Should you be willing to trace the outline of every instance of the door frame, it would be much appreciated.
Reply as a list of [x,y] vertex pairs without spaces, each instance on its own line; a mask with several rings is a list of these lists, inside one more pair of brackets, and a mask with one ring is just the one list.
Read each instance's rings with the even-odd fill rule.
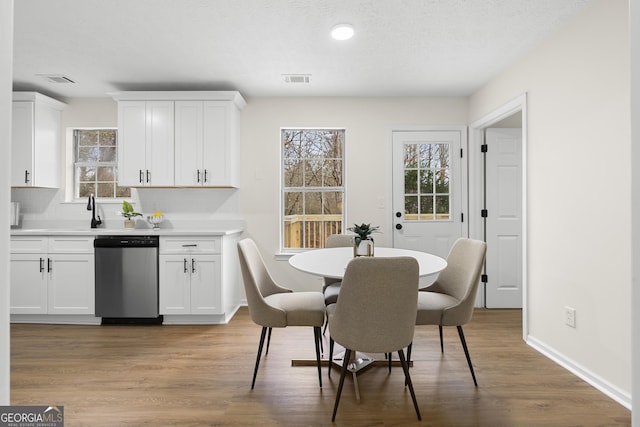
[[[469,215],[469,234],[471,238],[483,240],[483,223],[480,213],[483,208],[484,180],[483,162],[481,151],[481,146],[484,141],[484,130],[498,122],[518,112],[522,112],[522,187],[521,191],[522,203],[522,288],[523,297],[522,306],[523,339],[526,341],[528,334],[528,284],[527,280],[528,274],[527,252],[528,244],[527,173],[527,94],[524,93],[484,116],[469,125],[469,153],[468,160],[470,181],[469,186],[469,206],[470,212],[479,213],[475,215]],[[480,293],[481,303],[485,306],[484,294]]]

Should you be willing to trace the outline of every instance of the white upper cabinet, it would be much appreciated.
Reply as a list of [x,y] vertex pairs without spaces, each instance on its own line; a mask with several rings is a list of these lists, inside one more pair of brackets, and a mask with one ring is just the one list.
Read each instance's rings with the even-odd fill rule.
[[203,101],[176,101],[175,106],[175,177],[177,186],[202,186],[205,181],[205,172],[203,169],[203,143],[204,139],[203,135],[204,131],[203,124]]
[[66,104],[35,92],[14,92],[12,108],[12,160],[11,187],[45,187],[56,188],[60,186],[60,113]]
[[118,171],[118,183],[123,186],[153,186],[166,187],[174,185],[174,103],[170,101],[120,101],[118,105],[118,130],[119,134]]
[[237,132],[239,117],[239,111],[231,101],[175,101],[175,132],[176,137],[175,158],[176,186],[238,187],[237,158],[238,138]]
[[[122,92],[111,94],[119,105],[119,184],[129,186],[226,187],[238,187],[239,114],[246,103],[238,92]],[[171,119],[159,109],[161,104],[172,105]],[[171,157],[167,153],[169,138],[172,145]],[[158,181],[160,172],[165,175],[162,183]],[[163,164],[163,171],[158,171],[156,164]],[[140,162],[143,158],[147,160],[143,168]],[[145,141],[144,150],[140,147],[142,139]],[[168,176],[171,172],[171,183],[167,183]],[[149,147],[153,150],[150,159]]]

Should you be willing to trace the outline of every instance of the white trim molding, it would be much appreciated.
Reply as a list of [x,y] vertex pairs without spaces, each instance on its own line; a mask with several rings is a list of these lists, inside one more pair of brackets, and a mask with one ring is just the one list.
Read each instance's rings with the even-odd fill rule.
[[631,394],[624,391],[600,377],[576,362],[557,352],[535,337],[529,336],[526,341],[528,345],[575,375],[625,407],[630,410],[632,406]]

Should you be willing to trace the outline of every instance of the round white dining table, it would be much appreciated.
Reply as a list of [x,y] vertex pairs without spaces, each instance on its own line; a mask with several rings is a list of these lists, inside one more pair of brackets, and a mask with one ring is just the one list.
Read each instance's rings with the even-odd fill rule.
[[[289,264],[297,270],[319,276],[338,279],[342,278],[346,269],[347,265],[354,257],[352,247],[338,247],[332,248],[316,249],[298,253],[293,256],[289,259]],[[374,252],[374,257],[392,257],[407,256],[415,258],[418,262],[419,266],[419,273],[420,277],[425,277],[436,274],[444,269],[447,265],[446,260],[438,256],[423,252],[405,249],[382,247],[375,247]]]

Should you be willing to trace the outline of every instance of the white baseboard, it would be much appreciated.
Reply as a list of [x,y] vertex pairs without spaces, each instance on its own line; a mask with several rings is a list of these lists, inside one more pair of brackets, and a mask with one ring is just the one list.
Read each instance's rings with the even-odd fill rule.
[[631,395],[605,380],[572,360],[550,348],[544,343],[531,336],[528,336],[526,343],[533,348],[558,364],[600,391],[625,407],[630,410],[632,409],[632,402]]

